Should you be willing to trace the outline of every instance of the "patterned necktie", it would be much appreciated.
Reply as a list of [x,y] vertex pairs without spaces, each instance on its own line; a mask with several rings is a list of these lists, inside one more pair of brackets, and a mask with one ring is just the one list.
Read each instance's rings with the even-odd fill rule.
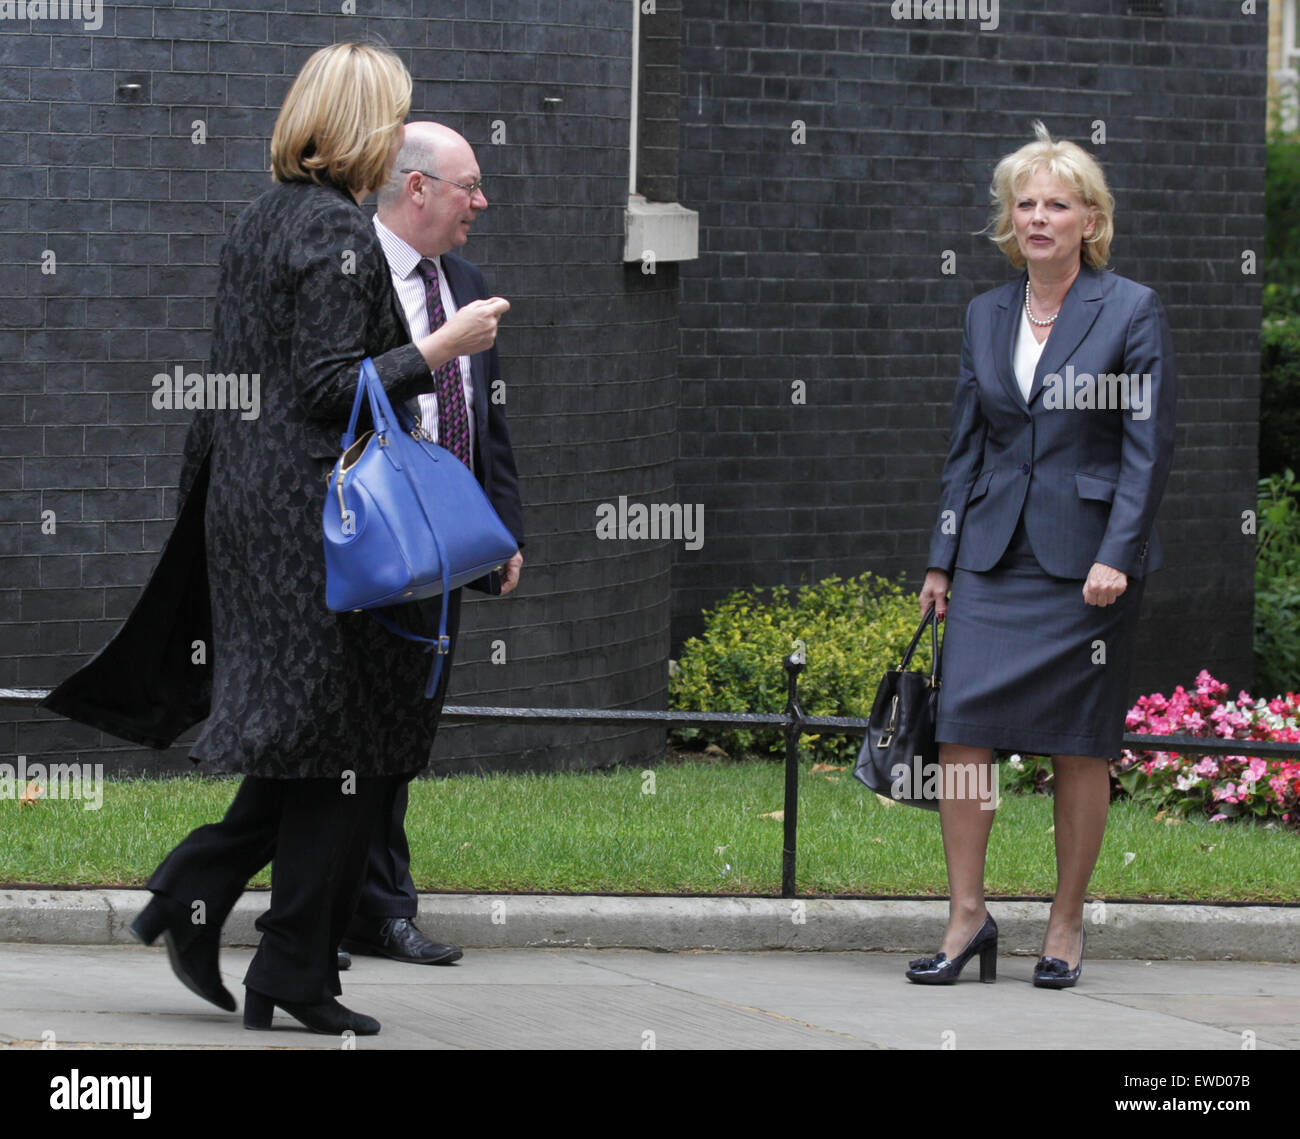
[[[471,452],[468,417],[462,381],[459,359],[455,357],[432,372],[438,408],[438,443],[457,457],[468,467],[471,462]],[[422,259],[415,268],[424,282],[430,334],[446,324],[446,315],[442,304],[438,270],[431,260]]]

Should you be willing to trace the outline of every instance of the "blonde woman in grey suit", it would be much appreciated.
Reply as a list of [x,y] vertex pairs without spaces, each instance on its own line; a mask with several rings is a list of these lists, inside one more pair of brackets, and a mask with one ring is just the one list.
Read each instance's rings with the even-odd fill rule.
[[[945,618],[944,680],[936,735],[945,776],[940,815],[950,887],[949,923],[937,956],[913,961],[907,978],[921,984],[951,983],[971,956],[980,955],[982,981],[996,979],[997,928],[983,899],[985,855],[994,813],[984,794],[948,794],[952,788],[995,788],[994,751],[1052,755],[1057,885],[1034,985],[1045,988],[1072,987],[1083,969],[1083,899],[1102,841],[1109,800],[1109,762],[1120,750],[1144,575],[1164,564],[1153,524],[1173,456],[1176,375],[1170,329],[1160,300],[1151,289],[1105,271],[1114,230],[1112,197],[1096,160],[1072,142],[1056,141],[1036,122],[1036,140],[1000,161],[993,178],[994,239],[1020,274],[1011,282],[978,297],[968,306],[948,455],[920,604]],[[949,769],[980,772],[978,779],[949,778]]]

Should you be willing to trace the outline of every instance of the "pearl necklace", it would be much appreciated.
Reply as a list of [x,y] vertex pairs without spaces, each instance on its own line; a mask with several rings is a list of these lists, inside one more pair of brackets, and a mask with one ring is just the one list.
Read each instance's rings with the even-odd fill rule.
[[1034,316],[1030,302],[1030,283],[1027,278],[1025,292],[1025,307],[1026,313],[1030,322],[1038,326],[1049,326],[1055,323],[1059,315],[1059,310],[1049,318],[1040,320]]

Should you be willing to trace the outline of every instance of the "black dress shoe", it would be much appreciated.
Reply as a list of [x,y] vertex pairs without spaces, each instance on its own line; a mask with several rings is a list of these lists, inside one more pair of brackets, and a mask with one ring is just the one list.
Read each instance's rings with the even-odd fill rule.
[[352,963],[351,954],[339,948],[337,952],[337,968],[339,972],[349,970]]
[[189,928],[169,913],[156,896],[128,928],[144,945],[152,945],[159,935],[163,936],[172,970],[184,986],[198,996],[229,1012],[237,1011],[236,1000],[222,982],[218,965],[219,951],[218,935],[206,931],[196,936],[183,950],[180,946],[180,933],[189,934]]
[[912,982],[922,984],[951,984],[957,980],[966,962],[977,952],[980,957],[980,982],[994,983],[996,979],[996,966],[998,929],[991,915],[987,915],[984,923],[964,949],[957,957],[950,959],[942,952],[931,958],[919,958],[910,962],[905,976]]
[[331,1035],[341,1035],[349,1030],[356,1035],[374,1035],[379,1033],[382,1025],[374,1018],[349,1010],[332,997],[314,1004],[283,1002],[247,987],[243,1020],[245,1029],[266,1030],[271,1028],[274,1008],[279,1007],[313,1032]]
[[1081,974],[1086,938],[1086,930],[1081,930],[1080,958],[1078,964],[1074,969],[1070,969],[1067,963],[1059,958],[1044,956],[1040,958],[1035,967],[1032,982],[1034,987],[1061,989],[1072,987],[1076,984]]
[[384,918],[363,931],[356,922],[341,943],[341,948],[354,954],[388,957],[395,960],[421,964],[448,965],[460,959],[464,954],[459,947],[437,943],[426,937],[410,918]]

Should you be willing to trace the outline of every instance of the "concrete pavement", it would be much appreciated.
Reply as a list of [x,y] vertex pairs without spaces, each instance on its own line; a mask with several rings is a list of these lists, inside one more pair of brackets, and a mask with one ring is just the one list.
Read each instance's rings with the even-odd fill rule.
[[[465,960],[453,967],[424,967],[359,957],[344,978],[344,1003],[383,1022],[380,1036],[346,1042],[309,1033],[280,1013],[272,1033],[255,1033],[183,989],[171,974],[164,950],[135,945],[125,927],[146,901],[143,891],[12,891],[0,893],[0,1047],[263,1048],[451,1049],[748,1049],[1288,1049],[1300,1047],[1300,964],[1296,964],[1298,910],[1272,907],[1136,906],[1090,907],[1088,953],[1080,986],[1065,992],[1038,991],[1029,984],[1047,910],[1044,903],[990,903],[1002,933],[998,984],[980,985],[975,967],[954,987],[911,986],[902,976],[908,957],[937,946],[947,903],[703,898],[634,898],[423,895],[419,923],[432,935],[468,946]],[[266,894],[248,893],[228,922],[221,968],[237,999]]]
[[[189,993],[171,975],[165,951],[134,946],[58,946],[11,943],[0,945],[0,1046],[24,1048],[183,1048],[434,1049],[1107,1049],[1241,1051],[1300,1047],[1300,966],[1253,963],[1087,960],[1079,987],[1059,993],[1031,987],[1032,958],[1000,958],[997,984],[984,986],[972,977],[949,987],[914,987],[903,978],[906,955],[850,952],[662,953],[641,950],[471,949],[456,967],[423,967],[361,957],[343,977],[345,1004],[381,1020],[381,1034],[348,1042],[312,1034],[278,1012],[271,1033],[245,1031],[237,1014],[226,1014]],[[241,978],[254,951],[245,948],[222,951],[222,974],[242,1005]]]

